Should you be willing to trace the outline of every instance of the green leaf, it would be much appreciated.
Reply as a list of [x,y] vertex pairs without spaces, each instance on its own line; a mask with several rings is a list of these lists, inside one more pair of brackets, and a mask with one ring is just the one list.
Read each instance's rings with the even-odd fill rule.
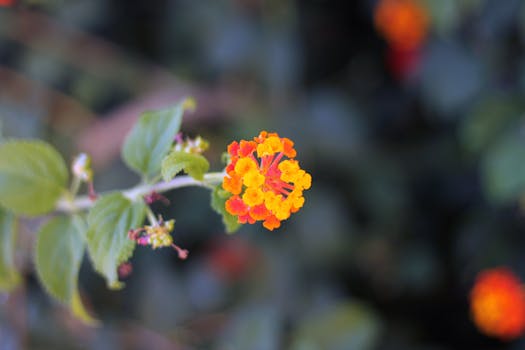
[[16,220],[14,215],[0,209],[0,290],[5,291],[10,291],[19,284],[21,280],[20,276],[15,267],[14,261],[14,257],[17,233]]
[[169,181],[178,173],[183,170],[192,177],[197,180],[203,180],[205,174],[209,169],[209,163],[206,158],[199,154],[188,153],[179,151],[173,151],[165,157],[162,163],[162,176],[165,181]]
[[53,210],[57,201],[64,192],[67,184],[68,174],[66,166],[62,158],[52,146],[44,142],[33,140],[29,141],[13,140],[0,144],[0,204],[16,214],[34,216],[44,214]]
[[518,131],[511,131],[500,138],[487,152],[482,162],[483,187],[489,199],[497,203],[512,201],[522,197],[525,192],[525,139]]
[[100,321],[94,318],[86,311],[81,299],[79,293],[77,289],[75,289],[70,302],[69,305],[72,312],[76,317],[85,323],[92,326],[96,326],[100,325]]
[[485,97],[473,107],[462,121],[459,130],[460,139],[467,151],[476,154],[484,151],[506,131],[514,127],[516,123],[522,115],[523,108],[523,104],[519,98],[506,96],[501,96],[496,94]]
[[377,344],[381,329],[381,325],[379,320],[375,313],[364,305],[356,302],[345,302],[328,309],[316,313],[302,320],[293,336],[291,350],[316,349],[323,349],[344,350],[348,349],[361,350],[369,350],[374,349]]
[[62,302],[67,303],[72,299],[73,292],[76,287],[78,274],[84,248],[84,242],[81,234],[77,229],[69,217],[55,217],[41,227],[36,243],[35,258],[35,264],[38,275],[43,285],[51,295]]
[[219,184],[211,193],[211,207],[218,213],[222,216],[222,220],[224,224],[227,233],[233,233],[237,231],[243,224],[238,223],[237,217],[234,216],[227,212],[225,208],[225,202],[231,195],[229,192],[222,190]]
[[87,237],[88,251],[94,266],[96,270],[104,276],[109,288],[114,289],[119,289],[123,287],[123,283],[119,282],[117,271],[119,265],[129,259],[133,252],[136,243],[128,238],[127,233],[131,228],[137,228],[142,225],[145,215],[145,205],[142,201],[134,203],[125,197],[120,193],[113,193],[101,197],[95,204],[88,216],[88,230]]
[[41,227],[37,237],[35,253],[35,265],[38,277],[47,292],[53,297],[62,303],[70,307],[73,314],[86,323],[95,326],[98,322],[90,316],[85,310],[78,295],[78,275],[83,256],[85,241],[84,237],[85,233],[85,224],[80,217],[70,217],[61,216],[53,218]]
[[122,156],[126,164],[131,168],[144,176],[151,177],[157,175],[160,171],[162,160],[168,152],[178,131],[179,131],[184,110],[188,107],[185,99],[173,107],[156,111],[148,111],[143,113],[125,140],[122,152]]

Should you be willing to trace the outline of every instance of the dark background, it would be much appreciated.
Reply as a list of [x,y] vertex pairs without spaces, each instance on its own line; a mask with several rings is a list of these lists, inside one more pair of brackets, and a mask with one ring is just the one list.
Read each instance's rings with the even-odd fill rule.
[[179,0],[139,1],[92,0],[62,1],[19,1],[11,8],[0,8],[0,116],[5,136],[43,138],[60,148],[67,160],[82,149],[93,155],[96,169],[95,184],[99,191],[131,186],[138,180],[119,160],[121,139],[142,110],[170,105],[187,95],[195,96],[198,110],[184,120],[183,131],[193,136],[200,134],[212,143],[207,155],[216,171],[221,169],[220,155],[231,140],[254,137],[263,128],[295,140],[299,162],[313,177],[312,189],[305,193],[306,206],[272,233],[255,224],[229,237],[223,231],[220,219],[209,207],[207,190],[192,188],[170,192],[171,206],[155,206],[164,216],[176,218],[174,241],[191,251],[189,259],[181,262],[173,251],[136,248],[132,272],[123,291],[109,291],[86,259],[81,272],[81,290],[86,303],[105,324],[93,330],[80,324],[44,294],[32,270],[30,249],[39,220],[24,221],[20,259],[27,283],[10,296],[0,295],[0,349],[36,348],[283,349],[522,349],[524,341],[502,342],[481,335],[469,319],[468,294],[477,273],[483,269],[503,265],[525,277],[523,230],[525,221],[519,202],[525,186],[524,94],[525,84],[525,4],[517,0],[422,1],[431,19],[429,33],[409,74],[392,69],[388,44],[374,27],[373,16],[376,1]]

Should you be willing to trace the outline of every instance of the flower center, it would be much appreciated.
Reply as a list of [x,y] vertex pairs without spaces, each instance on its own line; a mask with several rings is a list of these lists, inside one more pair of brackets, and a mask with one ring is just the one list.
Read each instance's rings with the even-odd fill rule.
[[277,156],[272,155],[262,156],[259,168],[262,175],[264,175],[265,179],[263,187],[264,192],[271,191],[277,194],[281,194],[287,197],[294,188],[294,186],[282,180],[281,179],[282,172],[278,168],[278,164],[284,155],[281,151]]

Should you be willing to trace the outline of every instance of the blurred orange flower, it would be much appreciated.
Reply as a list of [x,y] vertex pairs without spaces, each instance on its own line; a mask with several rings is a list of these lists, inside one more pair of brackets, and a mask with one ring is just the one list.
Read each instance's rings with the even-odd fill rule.
[[471,311],[473,320],[479,330],[487,335],[499,338],[505,340],[510,340],[521,336],[525,330],[525,295],[524,290],[519,279],[513,272],[503,267],[486,270],[479,274],[470,295]]
[[4,6],[6,7],[14,5],[15,1],[16,0],[0,0],[0,6]]
[[378,5],[375,10],[374,19],[375,25],[377,29],[384,37],[390,45],[395,47],[399,50],[412,50],[420,46],[423,42],[428,34],[429,18],[426,8],[421,5],[417,0],[380,0]]

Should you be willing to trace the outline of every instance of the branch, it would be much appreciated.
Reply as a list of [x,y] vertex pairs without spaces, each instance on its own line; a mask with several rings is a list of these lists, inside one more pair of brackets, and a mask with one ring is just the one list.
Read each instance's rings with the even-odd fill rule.
[[[203,181],[196,180],[189,176],[178,176],[167,182],[161,182],[153,184],[144,184],[125,190],[121,190],[123,195],[132,201],[136,201],[143,196],[152,192],[162,193],[174,189],[184,187],[193,186],[210,187],[210,186],[221,182],[225,174],[221,172],[216,172],[214,173],[209,173],[204,175]],[[79,196],[72,200],[65,198],[63,198],[58,201],[56,210],[62,212],[75,212],[88,209],[94,205],[95,201],[91,200],[88,196]]]

